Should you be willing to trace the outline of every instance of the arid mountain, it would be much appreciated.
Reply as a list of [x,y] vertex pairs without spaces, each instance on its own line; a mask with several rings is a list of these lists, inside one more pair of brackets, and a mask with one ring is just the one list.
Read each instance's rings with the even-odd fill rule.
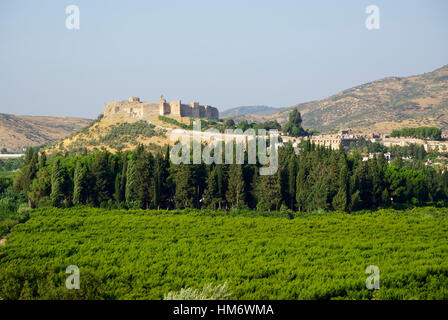
[[233,108],[220,112],[221,116],[221,118],[235,118],[239,116],[248,115],[246,114],[255,115],[269,115],[280,112],[286,108],[278,108],[267,106],[261,105],[259,106],[242,106]]
[[244,116],[254,121],[263,121],[276,119],[282,123],[286,122],[289,113],[292,108],[296,108],[301,112],[304,127],[318,130],[322,132],[333,131],[344,128],[352,128],[358,131],[381,132],[389,132],[394,129],[410,126],[431,125],[442,128],[446,132],[448,128],[448,64],[446,66],[425,74],[407,77],[389,77],[351,88],[321,100],[298,104],[284,111],[267,116],[251,115]]
[[64,117],[27,116],[4,114],[0,114],[0,149],[6,148],[10,152],[21,152],[24,147],[32,146],[36,146],[53,142],[58,140],[88,125],[92,120],[80,118]]

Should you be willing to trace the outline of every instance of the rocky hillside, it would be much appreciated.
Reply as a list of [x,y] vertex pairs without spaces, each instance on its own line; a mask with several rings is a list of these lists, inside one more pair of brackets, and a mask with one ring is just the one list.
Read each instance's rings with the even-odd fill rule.
[[46,144],[56,141],[88,125],[92,120],[80,118],[66,117],[27,116],[4,114],[0,114],[0,149],[4,148],[9,152],[20,152],[25,147]]
[[[302,114],[304,127],[318,130],[322,132],[333,131],[343,128],[354,128],[360,131],[381,132],[386,132],[408,126],[415,126],[428,125],[440,127],[446,132],[448,128],[448,64],[446,66],[425,74],[407,77],[389,77],[351,88],[321,100],[298,104],[291,108],[297,108]],[[290,109],[267,116],[253,116],[253,120],[262,121],[276,119],[280,122],[286,122]]]

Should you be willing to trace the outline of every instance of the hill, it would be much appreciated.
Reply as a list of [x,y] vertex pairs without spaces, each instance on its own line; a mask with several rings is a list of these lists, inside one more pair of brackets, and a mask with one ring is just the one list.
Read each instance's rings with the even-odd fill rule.
[[155,119],[151,119],[151,122],[144,120],[129,118],[114,117],[110,118],[99,117],[99,119],[93,122],[88,126],[79,131],[67,136],[63,139],[52,144],[45,150],[49,153],[70,151],[72,153],[79,153],[85,149],[92,151],[103,149],[113,152],[128,150],[133,149],[140,143],[147,145],[152,149],[157,149],[169,141],[166,134],[166,129],[161,127],[159,122]]
[[[67,151],[71,153],[81,153],[86,149],[90,151],[103,150],[107,150],[114,153],[120,151],[132,150],[140,144],[144,144],[150,149],[154,151],[159,150],[164,145],[170,143],[169,137],[169,133],[172,129],[190,125],[191,117],[170,114],[160,117],[158,104],[136,101],[123,100],[111,102],[105,105],[103,114],[95,121],[88,126],[48,146],[46,150],[48,153],[63,152]],[[202,123],[217,124],[216,120],[207,120],[201,117]]]
[[261,105],[259,106],[242,106],[229,109],[222,112],[221,113],[222,118],[233,118],[249,114],[252,115],[270,115],[275,113],[280,112],[286,108],[279,108]]
[[6,148],[8,152],[20,152],[24,147],[41,145],[50,143],[60,139],[88,125],[92,120],[82,118],[66,117],[40,116],[12,115],[0,113],[0,149]]
[[404,127],[433,126],[448,130],[448,65],[425,74],[406,77],[389,77],[357,86],[343,91],[324,99],[298,104],[288,109],[267,116],[253,115],[245,115],[256,121],[260,122],[274,119],[282,123],[287,122],[287,117],[292,108],[297,108],[302,114],[304,127],[318,130],[322,132],[333,131],[344,128],[353,128],[357,131],[382,132],[388,133],[394,129],[400,129]]

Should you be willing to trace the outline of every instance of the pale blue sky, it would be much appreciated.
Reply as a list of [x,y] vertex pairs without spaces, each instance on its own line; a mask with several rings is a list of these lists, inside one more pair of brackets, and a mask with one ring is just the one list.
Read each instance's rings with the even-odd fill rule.
[[[94,118],[102,111],[103,103],[135,95],[146,101],[156,101],[161,93],[169,100],[181,99],[187,103],[195,100],[224,109],[244,105],[268,105],[278,107],[288,107],[297,103],[322,98],[353,86],[387,76],[405,76],[431,71],[448,63],[448,0],[411,1],[407,0],[383,1],[368,0],[337,1],[229,0],[180,1],[42,0],[0,0],[0,112],[36,115],[68,115]],[[76,3],[80,9],[80,30],[70,31],[65,28],[65,6]],[[380,9],[380,30],[366,30],[365,25],[365,7],[375,3]]]

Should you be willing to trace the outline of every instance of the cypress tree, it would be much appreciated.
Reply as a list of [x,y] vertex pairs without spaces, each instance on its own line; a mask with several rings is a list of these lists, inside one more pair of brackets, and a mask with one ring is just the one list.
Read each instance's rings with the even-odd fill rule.
[[85,193],[86,185],[86,181],[87,172],[85,166],[79,161],[78,161],[75,168],[73,182],[74,180],[73,198],[73,202],[75,205],[84,203],[85,199],[84,197]]
[[217,183],[218,191],[218,196],[219,200],[218,204],[218,208],[221,209],[223,205],[223,203],[225,199],[225,192],[226,188],[225,183],[224,172],[223,165],[222,164],[218,164],[215,166],[216,170]]
[[97,205],[106,202],[111,199],[112,191],[113,186],[110,180],[111,176],[109,168],[109,152],[100,152],[95,155],[94,161],[92,167],[92,172],[94,176],[95,180],[94,187],[94,192],[96,197],[95,201]]
[[227,202],[229,203],[231,207],[241,207],[245,205],[245,184],[243,174],[242,165],[238,164],[231,164],[230,167],[229,172],[228,189],[227,187],[226,198]]
[[328,201],[331,202],[332,200],[336,195],[339,191],[341,183],[340,178],[340,157],[339,159],[340,153],[338,152],[331,152],[329,156],[328,155],[329,159],[328,172],[328,182],[327,193]]
[[32,147],[30,147],[26,149],[25,157],[24,158],[24,166],[27,166],[31,161],[33,157],[34,153],[34,151]]
[[384,206],[389,206],[391,203],[390,196],[388,191],[386,188],[382,191],[381,200],[381,204]]
[[136,196],[137,200],[141,202],[143,208],[148,208],[153,200],[153,183],[154,183],[152,174],[153,174],[154,159],[150,153],[143,149],[137,151],[136,155],[135,168],[136,172],[135,183],[135,188]]
[[38,169],[38,155],[37,153],[33,153],[32,157],[25,171],[25,181],[23,191],[26,196],[30,188],[30,186],[33,180],[36,176]]
[[304,135],[304,131],[301,125],[302,124],[302,120],[300,112],[296,109],[295,109],[289,113],[289,118],[287,123],[283,126],[282,130],[285,134],[297,137],[298,136]]
[[51,181],[51,195],[50,193],[51,204],[56,207],[60,206],[61,203],[63,199],[63,194],[62,189],[63,179],[61,165],[61,161],[58,157],[54,163],[52,168]]
[[363,208],[362,205],[362,201],[359,190],[357,190],[351,197],[350,208],[350,212],[360,210]]
[[355,179],[357,179],[357,188],[351,193],[356,193],[356,190],[359,191],[359,196],[361,201],[364,208],[371,208],[373,205],[374,194],[373,191],[373,184],[372,177],[368,169],[368,161],[361,161],[355,171],[354,174]]
[[283,201],[288,205],[290,204],[289,196],[290,198],[289,189],[289,166],[290,162],[289,161],[290,149],[292,149],[292,144],[288,141],[286,148],[282,148],[278,150],[278,171],[280,179],[280,185],[281,189],[280,190],[282,197]]
[[119,203],[123,202],[123,192],[124,188],[122,184],[121,185],[122,177],[122,173],[120,172],[116,175],[115,179],[114,188],[114,193],[113,195],[115,202],[119,204]]
[[268,211],[275,210],[279,210],[282,203],[282,199],[281,194],[279,191],[281,187],[280,184],[280,177],[278,172],[277,174],[260,176],[259,179],[258,190],[258,194],[259,200],[263,203],[265,207]]
[[295,208],[296,192],[296,186],[297,168],[297,164],[296,159],[294,154],[292,154],[288,159],[288,201],[289,199],[288,207],[292,210],[296,209]]
[[168,169],[169,164],[168,159],[163,157],[162,153],[158,153],[155,158],[154,167],[154,205],[159,209],[161,205],[166,199],[169,195],[169,191],[167,187]]
[[41,153],[41,157],[39,163],[39,168],[44,168],[47,164],[47,157],[45,152],[44,151]]
[[125,195],[127,176],[127,166],[128,162],[127,157],[127,153],[123,153],[123,161],[121,173],[117,175],[120,179],[117,187],[117,180],[115,186],[116,198],[115,198],[118,203],[124,202],[126,198],[125,199]]
[[187,208],[193,208],[195,204],[197,199],[195,197],[196,193],[196,189],[194,183],[193,185],[192,168],[191,170],[192,165],[184,164],[180,164],[173,167],[174,173],[175,190],[174,199],[175,204],[176,208],[180,209]]
[[218,173],[217,166],[215,166],[210,172],[207,179],[207,186],[204,192],[203,197],[203,204],[205,208],[214,209],[215,209],[219,206],[221,199],[219,192],[218,183]]
[[332,205],[335,210],[346,211],[348,206],[349,198],[349,175],[348,168],[346,160],[344,153],[340,158],[338,165],[340,169],[338,187],[338,192],[334,197],[332,201]]
[[128,206],[131,205],[132,202],[136,200],[136,191],[135,193],[136,185],[136,176],[137,174],[136,169],[135,162],[136,161],[132,160],[128,162],[126,176],[125,195],[125,199]]
[[338,192],[333,199],[332,204],[334,210],[345,211],[347,206],[347,195],[346,191],[344,187],[340,187],[338,191]]
[[310,174],[310,180],[311,178],[310,187],[310,192],[308,196],[306,207],[310,210],[321,209],[328,209],[328,181],[329,183],[328,173],[324,165],[319,163],[317,163]]
[[307,174],[305,165],[305,161],[301,160],[298,165],[298,171],[296,181],[296,198],[298,210],[301,212],[306,210],[306,203],[309,191],[308,189],[307,180]]

